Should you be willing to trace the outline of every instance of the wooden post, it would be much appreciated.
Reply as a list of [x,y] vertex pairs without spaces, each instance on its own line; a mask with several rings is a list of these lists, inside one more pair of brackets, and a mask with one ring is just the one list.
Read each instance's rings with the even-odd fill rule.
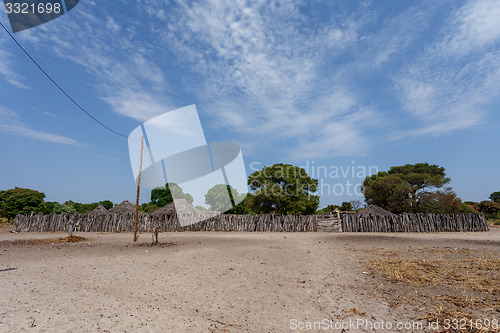
[[[172,196],[173,202],[172,200],[173,208],[173,215],[174,217],[177,221],[179,224],[179,219],[177,218],[175,204],[175,183],[172,188]],[[168,186],[168,183],[167,184]]]
[[137,188],[136,210],[135,223],[134,238],[134,242],[138,241],[137,240],[138,223],[139,205],[140,185],[142,169],[143,153],[144,136],[142,136],[141,139],[141,148],[140,161],[140,165],[138,177]]

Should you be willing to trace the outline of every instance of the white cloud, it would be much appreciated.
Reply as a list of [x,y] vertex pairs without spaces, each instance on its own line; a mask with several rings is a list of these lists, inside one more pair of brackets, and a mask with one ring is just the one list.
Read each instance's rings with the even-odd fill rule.
[[[64,21],[64,34],[60,34],[61,25],[43,25],[44,35],[24,34],[22,38],[39,48],[49,47],[59,56],[74,61],[92,75],[98,94],[117,113],[141,122],[174,108],[195,102],[204,119],[209,119],[211,128],[236,135],[235,141],[255,142],[255,145],[288,147],[288,154],[300,153],[310,156],[363,154],[374,143],[376,126],[385,127],[387,137],[439,135],[464,129],[481,123],[491,100],[498,96],[500,69],[498,4],[489,0],[470,2],[462,6],[427,2],[403,9],[397,14],[384,15],[375,4],[363,3],[357,9],[341,10],[333,3],[321,3],[330,8],[329,18],[311,16],[316,2],[308,3],[308,12],[304,11],[305,1],[196,1],[189,4],[180,1],[164,2],[147,0],[137,3],[137,13],[133,18],[126,16],[112,4],[97,12],[94,3],[82,3],[69,20]],[[386,116],[398,103],[411,124],[405,123],[401,114]],[[407,128],[399,133],[392,128]]]
[[491,104],[498,96],[498,88],[500,84],[500,54],[497,49],[500,44],[500,26],[496,18],[500,9],[498,2],[493,1],[479,1],[469,3],[453,12],[443,26],[434,43],[430,43],[414,62],[402,70],[395,78],[396,87],[400,90],[400,101],[403,109],[409,113],[416,122],[412,129],[404,133],[395,133],[395,139],[405,136],[439,135],[475,126],[483,122]]
[[0,131],[8,134],[25,137],[32,139],[56,143],[71,145],[80,145],[77,141],[70,138],[41,131],[34,130],[24,125],[4,124],[0,123]]
[[8,82],[18,88],[29,89],[29,87],[24,83],[25,79],[24,77],[16,72],[12,54],[6,51],[8,43],[15,43],[4,33],[3,29],[0,29],[0,77],[2,77]]
[[138,92],[130,90],[125,90],[121,91],[117,91],[111,96],[105,97],[103,98],[116,112],[128,117],[135,119],[141,122],[145,121],[165,112],[172,110],[173,108],[161,103],[149,94],[142,92]]
[[496,0],[482,0],[478,1],[471,1],[458,10],[449,27],[454,31],[443,40],[443,51],[453,53],[466,54],[470,52],[479,51],[484,48],[494,45],[500,40],[500,2]]
[[[323,26],[314,26],[300,10],[301,1],[273,2],[269,3],[257,2],[220,1],[216,2],[196,2],[182,7],[181,11],[175,13],[175,20],[169,20],[173,34],[164,35],[168,42],[174,42],[177,49],[189,55],[185,58],[188,63],[194,62],[198,65],[197,70],[204,72],[205,81],[204,94],[213,123],[242,134],[249,140],[296,140],[300,137],[310,140],[320,140],[311,129],[320,129],[328,123],[343,123],[341,116],[361,107],[342,82],[333,84],[335,78],[329,78],[323,73],[329,62],[358,39],[357,29],[362,25],[351,17],[334,20]],[[365,141],[362,131],[349,131],[352,145]],[[345,153],[336,145],[327,144],[322,151],[314,150],[315,154],[323,154],[325,150],[331,153]],[[333,126],[330,131],[340,131],[341,127]]]
[[[113,112],[141,121],[169,110],[169,105],[162,96],[164,89],[167,88],[161,69],[152,58],[153,53],[151,45],[134,31],[139,22],[124,17],[114,16],[101,8],[97,12],[94,3],[80,3],[77,10],[71,12],[71,20],[61,20],[58,25],[44,25],[39,28],[45,30],[43,34],[37,35],[37,40],[30,38],[28,33],[20,35],[22,41],[43,49],[49,47],[50,52],[76,63],[93,76],[97,95],[111,105]],[[127,26],[120,26],[125,18]]]
[[81,143],[73,139],[66,137],[42,131],[36,130],[31,128],[21,120],[19,115],[16,113],[1,107],[0,108],[0,132],[6,133],[6,134],[24,137],[36,140],[44,141],[54,143],[64,144],[76,146],[81,146]]
[[107,19],[106,27],[109,31],[113,33],[117,33],[120,31],[120,27],[115,21],[113,18],[108,16]]

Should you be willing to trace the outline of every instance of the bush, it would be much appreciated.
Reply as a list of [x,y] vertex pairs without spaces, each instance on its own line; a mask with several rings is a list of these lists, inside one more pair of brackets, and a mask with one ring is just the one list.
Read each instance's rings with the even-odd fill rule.
[[45,194],[34,190],[16,187],[16,188],[4,191],[0,191],[0,216],[8,219],[9,221],[19,214],[23,215],[43,213],[45,209],[45,201],[44,203]]

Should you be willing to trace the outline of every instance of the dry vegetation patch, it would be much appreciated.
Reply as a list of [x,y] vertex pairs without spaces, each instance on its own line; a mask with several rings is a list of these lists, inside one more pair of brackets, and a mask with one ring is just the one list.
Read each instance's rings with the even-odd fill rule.
[[[369,254],[366,264],[379,290],[388,301],[391,306],[411,306],[417,314],[416,319],[424,319],[442,322],[446,319],[483,320],[500,320],[500,252],[450,248],[419,248],[414,250],[390,251],[385,250],[363,251]],[[468,327],[467,332],[496,332],[500,331],[476,327]],[[465,332],[459,328],[456,332]],[[454,330],[445,330],[449,332]]]
[[87,239],[83,237],[77,236],[69,236],[67,237],[56,238],[46,239],[26,239],[20,240],[4,241],[0,242],[0,246],[9,245],[36,245],[43,244],[66,243],[73,243],[86,241]]

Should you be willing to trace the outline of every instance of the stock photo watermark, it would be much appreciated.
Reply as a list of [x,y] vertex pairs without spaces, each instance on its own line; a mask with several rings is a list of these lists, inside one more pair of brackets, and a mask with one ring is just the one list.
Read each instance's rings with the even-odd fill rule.
[[[248,191],[246,180],[246,171],[241,150],[237,144],[226,142],[207,142],[195,104],[164,113],[145,122],[131,132],[128,139],[130,160],[134,179],[140,188],[151,189],[168,187],[172,195],[177,217],[182,227],[205,220],[222,213],[238,205],[245,197]],[[223,191],[219,193],[219,203],[217,212],[204,212],[196,210],[191,206],[202,205],[205,201],[206,194],[222,186]],[[193,205],[188,204],[182,199],[176,199],[175,194],[181,187],[191,196]]]
[[[379,166],[358,164],[354,161],[346,165],[339,165],[331,164],[329,165],[317,163],[313,160],[308,160],[299,167],[305,170],[306,175],[298,174],[296,168],[291,168],[286,165],[278,166],[278,170],[274,175],[279,177],[296,179],[296,184],[290,183],[280,186],[273,187],[272,192],[277,191],[277,194],[291,193],[287,189],[296,189],[299,191],[298,185],[301,177],[310,177],[318,180],[318,184],[312,194],[323,196],[362,196],[362,183],[365,178],[379,173]],[[249,164],[250,172],[261,172],[267,177],[263,162],[254,161]]]
[[294,319],[290,319],[289,324],[289,329],[302,331],[305,330],[321,330],[325,331],[340,330],[353,330],[357,331],[362,330],[382,330],[386,331],[395,330],[411,330],[412,332],[427,331],[450,330],[456,331],[487,330],[493,329],[497,331],[500,327],[499,319],[479,319],[453,318],[431,321],[397,321],[371,320],[363,318],[344,320],[325,319],[315,321],[311,321]]
[[53,20],[67,13],[71,10],[78,4],[79,0],[4,0],[5,9],[8,16],[11,28],[14,33],[35,27]]

